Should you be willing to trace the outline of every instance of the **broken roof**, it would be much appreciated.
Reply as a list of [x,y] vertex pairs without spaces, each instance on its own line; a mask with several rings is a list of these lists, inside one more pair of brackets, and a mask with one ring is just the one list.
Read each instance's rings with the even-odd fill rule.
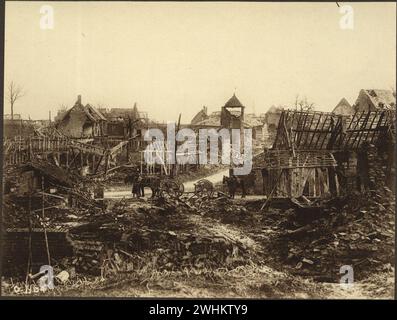
[[85,106],[81,103],[78,100],[72,108],[71,108],[66,112],[64,114],[60,120],[62,122],[69,114],[74,108],[79,108],[84,111],[84,112],[90,120],[94,122],[101,121],[105,121],[107,120],[105,116],[99,111],[94,107],[88,104]]
[[88,117],[89,116],[94,121],[96,121],[101,120],[106,121],[106,119],[104,115],[94,107],[88,104],[85,107],[84,105],[84,110]]
[[[196,124],[196,123],[201,121],[205,119],[203,118],[208,118],[207,109],[208,108],[204,106],[192,119],[191,122],[192,124]],[[200,119],[202,118],[202,120],[198,120]]]
[[205,119],[196,123],[195,125],[200,126],[208,126],[215,127],[220,126],[220,112],[214,112],[210,114],[207,119]]
[[395,106],[396,99],[392,91],[393,90],[373,89],[363,89],[363,92],[367,95],[374,107],[378,108],[382,108],[389,109],[396,107]]
[[263,126],[263,123],[259,117],[254,114],[246,114],[244,117],[244,122],[243,120],[244,127],[254,127]]
[[78,183],[77,177],[61,168],[50,163],[46,162],[31,162],[18,167],[21,172],[31,171],[32,170],[37,172],[44,176],[50,180],[55,184],[67,187],[72,187]]

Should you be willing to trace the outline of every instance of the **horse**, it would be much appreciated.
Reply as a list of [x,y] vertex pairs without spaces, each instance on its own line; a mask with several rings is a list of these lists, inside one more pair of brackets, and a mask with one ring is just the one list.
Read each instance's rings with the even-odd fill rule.
[[251,172],[250,174],[242,176],[237,176],[233,175],[229,176],[231,177],[223,176],[223,182],[224,186],[226,184],[228,188],[229,192],[229,196],[233,199],[235,198],[235,194],[238,188],[241,188],[242,192],[242,198],[246,198],[246,190],[255,186],[255,181],[256,177],[254,172]]
[[124,181],[127,185],[127,183],[131,183],[133,184],[132,193],[137,197],[143,196],[144,198],[144,188],[148,186],[151,190],[152,194],[152,198],[159,196],[160,192],[160,178],[156,176],[149,176],[141,175],[138,173],[134,174],[131,174],[125,177]]

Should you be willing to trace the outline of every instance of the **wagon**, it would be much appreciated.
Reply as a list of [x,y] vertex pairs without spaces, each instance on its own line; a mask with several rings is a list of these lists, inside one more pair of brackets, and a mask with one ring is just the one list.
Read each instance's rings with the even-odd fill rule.
[[174,179],[168,178],[166,178],[160,181],[160,187],[159,193],[161,197],[167,197],[178,198],[182,196],[184,192],[184,184],[179,181]]
[[214,187],[213,183],[206,179],[201,179],[196,183],[194,184],[195,190],[194,188],[194,192],[197,196],[204,197],[202,196],[212,197],[214,192]]
[[194,184],[194,191],[192,195],[188,200],[188,202],[192,205],[196,206],[201,207],[202,203],[203,203],[212,198],[215,191],[214,185],[209,180],[205,179],[201,179]]

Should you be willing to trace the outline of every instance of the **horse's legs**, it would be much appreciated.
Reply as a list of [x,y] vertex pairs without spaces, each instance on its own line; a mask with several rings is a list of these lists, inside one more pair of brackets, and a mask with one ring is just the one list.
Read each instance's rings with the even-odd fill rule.
[[242,198],[245,198],[246,196],[246,190],[245,186],[244,181],[241,181],[242,196]]
[[140,187],[140,191],[143,198],[145,196],[144,191],[144,186],[142,185]]
[[235,197],[235,193],[236,189],[233,187],[231,189],[231,198],[234,199]]

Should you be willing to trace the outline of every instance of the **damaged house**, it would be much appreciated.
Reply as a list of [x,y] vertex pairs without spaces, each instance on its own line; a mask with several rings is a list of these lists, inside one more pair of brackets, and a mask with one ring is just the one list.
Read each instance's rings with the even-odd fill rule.
[[262,173],[264,178],[265,192],[269,197],[288,198],[296,198],[303,195],[312,198],[320,197],[331,194],[339,194],[339,189],[335,169],[337,163],[331,151],[335,138],[335,128],[340,127],[340,119],[333,114],[317,112],[301,112],[288,110],[281,113],[274,144],[272,148],[264,151],[265,167]]
[[195,115],[191,121],[191,125],[195,125],[200,123],[200,122],[205,120],[209,118],[208,113],[207,107],[206,106],[202,106],[204,107]]
[[396,100],[395,93],[391,90],[369,89],[362,89],[359,93],[358,97],[355,103],[354,107],[356,111],[366,111],[387,110],[394,110],[396,106]]
[[138,151],[145,145],[143,137],[148,127],[148,118],[147,113],[138,111],[136,102],[132,108],[122,108],[100,109],[101,113],[107,118],[107,128],[106,132],[109,139],[117,141],[130,140],[129,146],[129,150],[134,151]]
[[103,114],[92,106],[88,104],[84,106],[81,100],[81,96],[79,95],[75,105],[64,114],[56,125],[56,128],[63,134],[69,137],[74,138],[88,138],[103,137],[106,133],[106,126],[107,120]]
[[[281,115],[274,144],[271,149],[265,150],[264,159],[265,164],[262,171],[265,193],[268,197],[287,198],[297,198],[303,196],[310,198],[321,198],[331,196],[337,196],[343,193],[370,188],[370,167],[376,167],[381,170],[375,175],[385,178],[394,176],[394,152],[389,152],[390,148],[394,148],[395,111],[370,111],[356,112],[346,123],[341,115],[323,112],[308,112],[285,110]],[[390,178],[388,185],[393,189],[393,184]],[[369,153],[372,149],[376,149],[377,154]],[[377,158],[379,163],[370,165]]]
[[262,116],[264,124],[264,130],[266,134],[265,138],[266,144],[271,146],[273,143],[276,135],[278,123],[279,123],[280,117],[283,110],[281,107],[277,107],[273,105],[269,108],[267,112]]

